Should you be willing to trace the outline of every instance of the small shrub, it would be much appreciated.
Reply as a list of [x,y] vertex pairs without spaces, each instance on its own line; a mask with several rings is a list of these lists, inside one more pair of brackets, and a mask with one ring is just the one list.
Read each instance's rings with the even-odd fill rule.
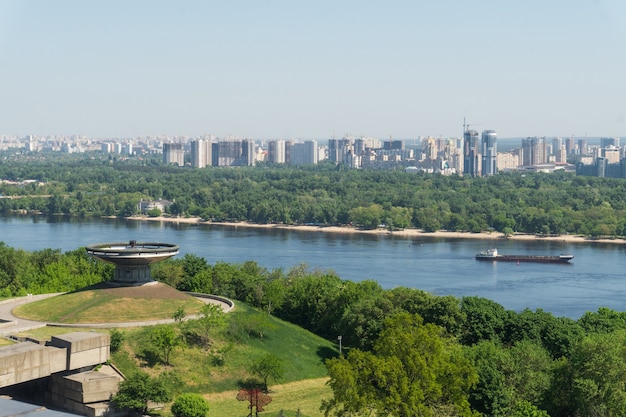
[[123,333],[116,329],[112,329],[110,333],[110,348],[111,352],[117,352],[121,347],[124,341],[124,337]]
[[171,409],[172,413],[175,417],[206,417],[209,411],[209,405],[208,401],[198,394],[192,393],[186,393],[178,396],[172,405]]

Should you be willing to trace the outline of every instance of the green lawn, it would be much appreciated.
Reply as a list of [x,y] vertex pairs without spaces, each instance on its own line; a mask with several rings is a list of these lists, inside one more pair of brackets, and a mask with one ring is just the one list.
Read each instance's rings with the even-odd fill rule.
[[204,303],[192,297],[181,299],[127,298],[104,292],[105,291],[81,291],[65,294],[18,306],[13,310],[16,316],[32,320],[60,323],[84,323],[127,322],[171,318],[176,310],[180,307],[184,308],[189,314],[198,312]]
[[[277,416],[282,409],[286,417],[294,417],[299,410],[302,417],[323,417],[323,413],[319,411],[321,400],[332,396],[332,391],[326,384],[328,378],[318,378],[305,380],[274,386],[269,394],[272,399],[271,403],[265,407],[264,416]],[[246,402],[236,401],[236,391],[227,391],[220,393],[206,395],[210,405],[209,417],[246,417],[249,412]]]

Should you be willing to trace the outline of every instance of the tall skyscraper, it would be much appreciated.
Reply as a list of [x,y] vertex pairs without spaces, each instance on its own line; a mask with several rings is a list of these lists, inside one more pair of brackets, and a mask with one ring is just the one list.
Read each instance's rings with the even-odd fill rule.
[[195,140],[191,142],[191,163],[193,167],[198,168],[203,168],[211,164],[211,152],[212,150],[211,143],[205,140]]
[[276,140],[274,141],[270,141],[268,145],[268,162],[277,164],[281,164],[286,162],[285,153],[285,140]]
[[478,132],[474,130],[466,130],[464,133],[464,163],[463,172],[465,175],[478,176],[480,175],[480,142]]
[[575,142],[574,138],[571,137],[566,139],[566,152],[569,156],[570,155],[575,153]]
[[404,145],[403,141],[399,140],[391,140],[387,141],[383,141],[383,149],[386,150],[402,150],[404,149]]
[[545,138],[541,137],[529,137],[522,140],[522,166],[530,166],[542,164],[547,162],[547,156]]
[[620,138],[614,137],[612,138],[601,138],[600,141],[600,147],[603,148],[607,148],[611,146],[618,147],[620,146]]
[[482,176],[491,176],[496,174],[497,170],[497,133],[492,130],[486,130],[482,132]]
[[310,165],[317,164],[319,159],[319,153],[318,148],[317,141],[313,140],[310,140],[303,143],[296,143],[292,144],[291,149],[290,160],[290,164],[295,165]]
[[366,146],[366,141],[362,138],[358,138],[355,140],[354,151],[356,155],[363,155],[365,154]]
[[553,137],[552,140],[552,148],[550,154],[554,156],[554,161],[558,163],[562,163],[567,162],[567,155],[566,144],[563,143],[563,139],[560,137]]
[[255,150],[255,144],[253,140],[242,140],[242,151],[241,156],[240,165],[249,166],[255,166],[256,161]]
[[336,164],[337,164],[341,162],[341,156],[339,146],[339,141],[336,139],[329,139],[328,144],[328,160]]
[[222,141],[212,144],[212,153],[211,157],[213,166],[254,166],[256,161],[254,151],[255,149],[253,140],[228,140],[226,141]]
[[353,144],[353,140],[349,138],[343,138],[338,140],[336,139],[329,139],[328,154],[328,159],[333,162],[337,164],[344,163],[349,163],[349,160],[354,152]]
[[174,164],[180,166],[184,166],[184,152],[183,145],[179,143],[163,143],[163,161],[165,165]]

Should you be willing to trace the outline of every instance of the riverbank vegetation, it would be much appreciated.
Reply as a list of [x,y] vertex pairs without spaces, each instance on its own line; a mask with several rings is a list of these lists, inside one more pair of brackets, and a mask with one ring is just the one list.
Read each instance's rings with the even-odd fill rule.
[[[266,270],[252,261],[241,264],[216,263],[210,266],[203,257],[187,254],[153,266],[153,276],[178,290],[213,293],[241,301],[236,312],[228,315],[229,323],[211,328],[206,338],[199,329],[189,332],[176,323],[169,326],[192,345],[173,344],[165,360],[151,328],[124,330],[123,347],[115,356],[116,363],[128,373],[147,372],[156,377],[176,374],[185,367],[209,372],[204,376],[190,376],[176,381],[175,392],[215,392],[237,390],[237,384],[252,375],[253,357],[269,354],[291,363],[282,374],[285,382],[328,376],[332,396],[320,398],[320,406],[331,415],[361,414],[367,410],[384,410],[394,415],[483,416],[601,416],[622,415],[626,409],[626,314],[605,308],[586,313],[577,320],[556,316],[541,310],[510,311],[493,301],[479,297],[436,296],[420,290],[402,287],[386,290],[373,281],[355,282],[344,280],[329,271],[309,270],[304,264],[288,270]],[[44,257],[38,252],[20,252],[2,245],[1,258],[13,256],[11,264],[17,271],[29,271],[23,264],[39,258],[43,271],[66,271],[72,265],[84,265],[78,270],[77,283],[85,280],[79,273],[109,279],[111,272],[87,257],[84,252],[76,251]],[[294,339],[300,327],[324,338],[324,343]],[[240,345],[255,352],[232,354],[232,345]],[[51,281],[60,285],[72,280],[71,273],[65,281],[50,275]],[[339,335],[342,343],[342,353],[337,352]],[[55,292],[63,289],[46,287]],[[26,285],[22,291],[32,291]]]
[[626,180],[578,176],[571,173],[503,173],[492,177],[476,178],[409,173],[398,171],[344,170],[333,165],[297,168],[275,166],[195,169],[166,166],[158,163],[99,160],[94,158],[77,160],[0,162],[0,179],[16,182],[0,183],[0,211],[24,211],[81,216],[129,216],[138,213],[138,201],[164,199],[173,202],[167,213],[177,216],[194,216],[217,221],[246,221],[259,223],[308,224],[324,225],[347,224],[365,228],[375,228],[382,224],[390,229],[415,228],[431,231],[442,230],[479,232],[496,231],[508,234],[515,232],[547,235],[574,234],[595,237],[626,236]]

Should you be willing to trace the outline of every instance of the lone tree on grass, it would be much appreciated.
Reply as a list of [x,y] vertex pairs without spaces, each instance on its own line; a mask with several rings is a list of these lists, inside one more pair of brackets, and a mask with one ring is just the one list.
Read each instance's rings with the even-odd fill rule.
[[170,356],[174,349],[182,344],[181,338],[175,329],[168,325],[154,327],[151,334],[151,340],[154,347],[159,351],[162,356],[163,361],[165,365],[170,365]]
[[224,326],[225,322],[225,316],[221,307],[215,304],[206,304],[201,309],[199,318],[193,320],[192,324],[195,326],[204,345],[205,349],[207,349],[211,346],[210,336]]
[[268,382],[269,378],[273,378],[275,380],[282,378],[284,371],[281,359],[275,355],[270,353],[259,358],[257,361],[253,363],[250,370],[252,374],[260,378],[263,383],[263,388],[265,392],[268,392]]

